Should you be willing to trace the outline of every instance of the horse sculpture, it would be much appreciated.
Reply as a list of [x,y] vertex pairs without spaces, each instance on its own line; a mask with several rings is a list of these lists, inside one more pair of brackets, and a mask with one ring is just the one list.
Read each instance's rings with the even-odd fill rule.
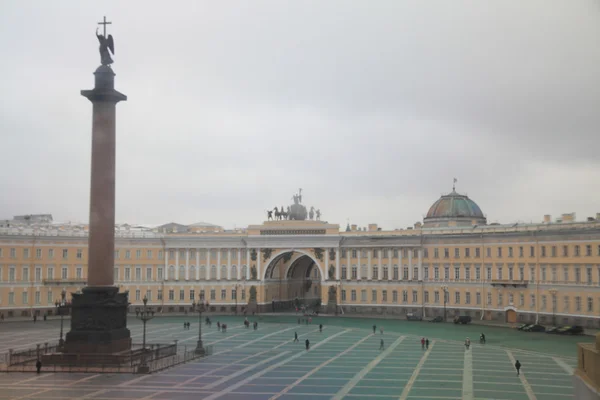
[[311,206],[309,213],[309,219],[312,220],[314,219],[315,210],[314,207]]

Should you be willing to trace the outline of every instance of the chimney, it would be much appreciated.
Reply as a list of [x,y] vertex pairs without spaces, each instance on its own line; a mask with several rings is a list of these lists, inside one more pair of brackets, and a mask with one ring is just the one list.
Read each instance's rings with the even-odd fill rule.
[[368,225],[368,230],[371,231],[375,231],[379,230],[376,228],[378,228],[376,223],[372,223]]
[[421,222],[417,222],[414,224],[414,228],[416,229],[420,229],[422,227],[422,223]]
[[547,215],[549,214],[545,215],[544,214],[543,222],[546,223],[550,223],[551,221],[551,215]]
[[357,231],[357,226],[356,224],[352,224],[351,227],[351,231]]
[[562,218],[563,222],[574,222],[575,220],[575,213],[569,213],[567,214],[562,214]]

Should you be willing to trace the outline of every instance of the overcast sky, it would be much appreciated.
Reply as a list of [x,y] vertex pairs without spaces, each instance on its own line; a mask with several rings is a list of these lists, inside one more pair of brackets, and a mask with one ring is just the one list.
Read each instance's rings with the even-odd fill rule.
[[0,133],[3,152],[0,161],[0,219],[28,213],[52,213],[57,221],[88,221],[92,105],[78,91],[93,88],[93,72],[100,62],[95,28],[104,15],[114,23],[107,29],[115,38],[116,88],[129,98],[117,106],[117,221],[148,224],[210,222],[230,228],[263,222],[267,208],[290,204],[292,196],[301,186],[305,204],[322,209],[323,219],[346,226],[347,219],[362,226],[374,222],[386,229],[406,227],[421,219],[440,194],[451,191],[453,177],[458,178],[457,191],[468,194],[480,206],[490,222],[540,221],[543,215],[576,212],[579,220],[600,212],[600,138],[600,0],[392,1],[153,1],[0,1],[0,48],[4,49],[0,69]]

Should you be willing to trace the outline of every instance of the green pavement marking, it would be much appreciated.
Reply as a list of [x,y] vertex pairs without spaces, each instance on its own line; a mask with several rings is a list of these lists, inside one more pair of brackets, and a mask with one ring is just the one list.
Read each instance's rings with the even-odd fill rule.
[[236,372],[230,375],[224,377],[214,382],[203,387],[203,389],[209,390],[238,376],[242,375],[247,372],[259,366],[267,363],[290,353],[289,351],[286,351],[256,363],[251,365]]
[[[523,373],[520,373],[519,377],[521,381],[529,399],[530,400],[537,400],[537,398],[528,382]],[[510,350],[506,350],[506,354],[507,354],[513,366],[515,365],[516,361],[515,357],[513,355]]]
[[553,360],[561,367],[570,375],[573,375],[574,371],[574,368],[561,359],[556,357],[552,357]]
[[466,350],[464,354],[463,380],[462,383],[462,396],[464,400],[472,400],[474,392],[473,389],[473,363],[472,350]]
[[406,400],[411,389],[414,384],[417,377],[418,377],[419,373],[428,357],[430,355],[433,348],[436,342],[437,341],[433,340],[429,348],[423,355],[419,363],[415,369],[411,377],[407,383],[400,397],[400,400]]
[[342,352],[338,354],[334,357],[327,360],[321,364],[314,368],[294,382],[288,386],[283,390],[274,396],[273,396],[268,400],[273,400],[277,399],[288,392],[293,388],[322,368],[339,358],[346,354],[361,344],[372,336],[374,334],[370,334],[365,337],[353,345]]
[[[212,400],[218,398],[231,392],[259,377],[294,360],[307,354],[307,351],[300,351],[300,352],[284,360],[270,366],[244,379],[233,385],[229,386],[225,389],[208,397],[204,398],[204,400]],[[347,329],[337,333],[323,340],[311,347],[312,350],[323,345],[336,337],[346,333],[353,329]],[[214,384],[208,385],[212,387],[215,385]],[[208,386],[203,388],[203,390],[208,388]],[[253,368],[258,365],[252,365]],[[287,354],[290,352],[286,352],[283,354]]]
[[401,336],[390,346],[386,349],[377,357],[372,361],[364,368],[359,372],[337,393],[332,398],[332,400],[340,400],[351,391],[361,379],[375,367],[378,363],[392,352],[405,338],[405,336]]

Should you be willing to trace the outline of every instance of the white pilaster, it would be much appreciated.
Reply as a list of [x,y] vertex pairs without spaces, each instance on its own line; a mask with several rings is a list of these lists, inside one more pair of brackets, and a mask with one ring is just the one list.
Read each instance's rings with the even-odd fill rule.
[[195,279],[198,280],[199,280],[200,261],[200,249],[195,249],[196,259],[196,274]]
[[189,249],[186,249],[186,256],[185,273],[185,280],[188,281],[189,279]]
[[251,277],[250,271],[251,265],[251,252],[249,248],[248,248],[246,252],[246,269],[247,267],[246,274],[246,279],[250,279]]
[[210,280],[211,278],[211,272],[210,255],[211,249],[206,249],[206,280]]
[[418,250],[418,280],[422,281],[423,279],[423,273],[422,258],[423,250],[422,248]]
[[359,249],[357,249],[357,260],[358,264],[357,269],[357,280],[361,280],[361,250]]
[[321,279],[322,282],[329,278],[329,253],[330,249],[325,249],[325,277],[324,275]]
[[176,249],[175,252],[175,276],[176,280],[178,280],[180,279],[179,274],[179,249]]
[[168,250],[165,246],[164,251],[164,263],[163,280],[167,280],[168,278],[168,262],[169,248]]
[[408,254],[408,264],[409,268],[408,269],[408,277],[409,281],[412,281],[413,279],[413,271],[412,258],[412,254],[413,250],[411,249],[409,249]]
[[228,253],[227,268],[227,280],[231,280],[231,249],[228,249]]
[[221,280],[221,249],[217,249],[217,266],[216,264],[217,270],[217,280]]
[[340,248],[338,247],[336,251],[336,273],[335,277],[339,282],[340,278]]
[[[383,275],[382,264],[383,251],[385,251],[385,249],[380,249],[378,255],[378,280],[381,280]],[[389,273],[389,267],[388,269],[388,275]]]
[[261,253],[260,248],[257,249],[257,278],[258,280],[262,280],[261,267]]
[[236,278],[239,282],[241,280],[243,264],[242,259],[242,250],[240,249],[238,249],[238,262],[237,260],[238,265],[237,270],[237,274]]
[[369,249],[367,254],[368,254],[367,260],[368,260],[367,270],[368,275],[367,279],[370,280],[371,280],[373,276],[372,265],[372,249]]
[[401,282],[404,278],[403,271],[403,248],[398,248],[398,256],[399,274],[399,279]]

